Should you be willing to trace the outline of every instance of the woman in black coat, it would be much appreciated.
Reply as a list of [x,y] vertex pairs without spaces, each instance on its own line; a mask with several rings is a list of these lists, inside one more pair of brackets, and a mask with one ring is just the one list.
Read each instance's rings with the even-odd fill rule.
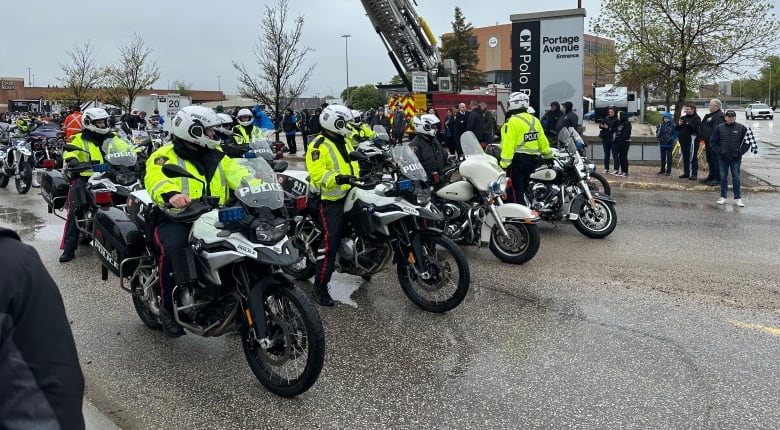
[[627,157],[631,141],[631,131],[632,127],[628,119],[628,114],[624,111],[619,111],[617,115],[617,121],[615,125],[614,139],[612,145],[617,147],[620,166],[620,172],[615,175],[623,177],[628,176],[628,161]]

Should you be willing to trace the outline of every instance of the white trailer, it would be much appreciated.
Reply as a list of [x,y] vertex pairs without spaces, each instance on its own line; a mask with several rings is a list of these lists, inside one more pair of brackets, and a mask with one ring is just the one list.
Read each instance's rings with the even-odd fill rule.
[[165,130],[170,131],[172,119],[181,108],[192,105],[190,96],[184,96],[177,94],[171,94],[163,95],[151,94],[149,95],[136,97],[133,104],[132,108],[147,112],[147,122],[154,110],[158,110],[160,115],[165,118],[163,126]]

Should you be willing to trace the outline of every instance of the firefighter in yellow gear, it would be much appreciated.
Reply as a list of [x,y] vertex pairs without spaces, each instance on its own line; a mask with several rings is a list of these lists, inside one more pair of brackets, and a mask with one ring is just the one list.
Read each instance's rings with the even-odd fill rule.
[[511,186],[507,191],[507,202],[526,204],[524,194],[531,175],[539,165],[540,158],[544,159],[550,167],[553,163],[554,156],[544,132],[541,122],[527,111],[529,107],[529,98],[525,93],[516,92],[511,94],[508,100],[507,114],[511,115],[501,129],[501,140],[502,144],[500,165],[507,170],[507,175],[511,180]]
[[314,288],[314,298],[322,307],[335,305],[328,291],[328,284],[331,278],[341,239],[344,214],[344,200],[356,178],[360,176],[358,163],[349,160],[349,153],[355,151],[350,138],[354,132],[354,128],[352,112],[343,106],[329,105],[320,113],[320,122],[323,132],[309,144],[306,155],[306,164],[310,177],[309,189],[315,196],[312,205],[317,206],[314,216],[322,228],[323,236],[317,255]]

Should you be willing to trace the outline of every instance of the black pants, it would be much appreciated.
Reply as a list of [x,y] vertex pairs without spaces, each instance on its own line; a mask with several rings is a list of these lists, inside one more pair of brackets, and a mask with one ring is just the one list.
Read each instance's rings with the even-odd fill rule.
[[173,309],[172,294],[175,283],[173,276],[173,267],[171,254],[175,251],[189,246],[189,235],[192,224],[178,223],[167,221],[162,221],[156,228],[154,234],[154,242],[160,253],[159,267],[158,271],[160,280],[160,293],[163,307],[171,313]]
[[707,181],[720,181],[719,160],[718,155],[716,151],[710,147],[709,142],[705,142],[706,148],[706,155],[708,166],[708,172]]
[[81,214],[83,210],[83,205],[87,204],[86,195],[87,191],[86,188],[88,181],[88,177],[79,176],[72,180],[68,195],[69,208],[67,213],[63,236],[61,242],[60,248],[67,251],[73,251],[77,248],[79,240],[79,231],[77,227],[76,220]]
[[699,146],[698,142],[692,142],[691,136],[684,139],[680,139],[681,150],[684,166],[684,174],[692,176],[697,176],[698,170],[698,150]]
[[453,144],[455,152],[458,156],[459,157],[463,156],[463,150],[461,145],[460,138],[462,133],[461,133],[454,135],[454,142],[453,140],[454,146]]
[[540,157],[523,154],[515,154],[507,172],[512,184],[507,191],[507,203],[517,203],[527,205],[524,195],[528,186],[530,176],[536,169],[539,165],[540,161]]
[[323,231],[323,237],[317,252],[317,256],[315,278],[315,286],[327,286],[331,279],[341,240],[344,214],[343,209],[343,199],[338,201],[333,201],[321,200],[317,214],[318,218],[317,220]]
[[296,153],[297,151],[296,136],[295,134],[285,134],[288,148],[291,154],[292,153]]
[[630,142],[623,142],[618,144],[612,143],[618,146],[618,151],[620,159],[620,171],[627,174],[629,165],[627,157],[629,150],[630,146]]
[[[612,143],[611,136],[606,137],[602,138],[602,143],[604,154],[604,160],[605,172],[610,172],[610,163],[611,147]],[[618,170],[618,160],[615,160],[614,170]]]

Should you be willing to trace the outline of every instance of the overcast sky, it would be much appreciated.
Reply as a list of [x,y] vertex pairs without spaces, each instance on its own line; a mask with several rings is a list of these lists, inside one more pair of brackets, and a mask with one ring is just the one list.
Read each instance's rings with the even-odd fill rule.
[[[191,83],[194,89],[216,90],[219,86],[228,94],[236,94],[237,80],[232,61],[244,62],[257,70],[252,50],[258,39],[263,6],[277,0],[169,1],[164,0],[100,1],[3,0],[2,12],[5,38],[0,66],[0,76],[28,78],[28,69],[35,86],[56,85],[61,74],[60,63],[69,61],[66,52],[88,40],[94,45],[98,63],[107,64],[119,59],[118,46],[130,42],[135,31],[151,46],[161,74],[154,88],[166,88],[169,82],[181,80]],[[307,60],[307,64],[316,63],[315,71],[305,95],[337,95],[346,87],[345,40],[341,35],[349,33],[349,81],[352,86],[387,81],[396,73],[359,0],[292,0],[290,6],[290,16],[304,16],[303,44],[314,50]],[[460,6],[467,21],[475,27],[509,23],[510,14],[577,8],[578,0],[473,0],[463,1],[441,0],[417,0],[417,13],[425,19],[438,39],[441,34],[450,32],[455,6]],[[599,15],[600,0],[581,0],[587,15],[586,21]]]

